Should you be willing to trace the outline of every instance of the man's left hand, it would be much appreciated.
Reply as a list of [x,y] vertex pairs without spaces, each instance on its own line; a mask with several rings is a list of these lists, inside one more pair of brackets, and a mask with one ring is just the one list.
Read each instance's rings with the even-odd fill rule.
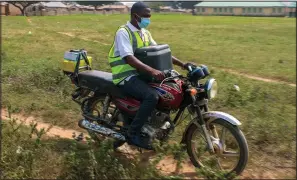
[[189,66],[193,67],[191,66],[197,67],[197,65],[195,63],[189,62],[187,64],[186,62],[183,66],[183,69],[186,69],[187,71],[188,67]]

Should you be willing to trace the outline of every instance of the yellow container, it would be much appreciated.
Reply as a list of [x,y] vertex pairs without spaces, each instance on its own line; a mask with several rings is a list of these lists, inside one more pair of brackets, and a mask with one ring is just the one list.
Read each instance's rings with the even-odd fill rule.
[[[70,60],[64,59],[63,60],[61,64],[61,69],[66,72],[71,72],[72,74],[75,70],[75,66],[76,68],[77,61]],[[80,61],[80,65],[79,67],[87,66],[86,65],[86,63],[84,59],[82,58]],[[92,58],[91,56],[87,56],[88,62],[89,60],[90,67],[92,67]]]

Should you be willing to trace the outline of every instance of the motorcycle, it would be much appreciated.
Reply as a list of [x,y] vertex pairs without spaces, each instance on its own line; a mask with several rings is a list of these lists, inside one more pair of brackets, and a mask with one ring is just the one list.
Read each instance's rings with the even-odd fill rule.
[[[193,165],[197,167],[209,166],[230,172],[234,172],[238,175],[242,173],[248,161],[248,146],[244,135],[239,128],[241,124],[239,120],[227,113],[216,111],[209,111],[208,106],[208,102],[216,96],[218,87],[215,79],[210,77],[203,83],[201,81],[210,75],[207,66],[203,65],[199,67],[190,64],[187,68],[188,73],[185,77],[173,69],[164,71],[165,78],[162,82],[153,81],[148,84],[156,90],[159,95],[159,102],[149,119],[142,128],[143,136],[165,142],[174,131],[180,121],[180,118],[186,109],[192,117],[184,131],[181,143],[185,145],[188,154]],[[88,131],[92,138],[98,138],[97,134],[106,137],[110,137],[116,139],[115,148],[123,145],[126,141],[125,135],[130,123],[140,107],[140,101],[133,98],[122,93],[117,86],[113,84],[111,73],[91,69],[89,65],[81,67],[77,64],[76,69],[85,69],[84,71],[72,73],[67,74],[76,88],[72,95],[72,99],[81,106],[82,114],[84,118],[77,124]],[[169,116],[177,111],[174,120]]]

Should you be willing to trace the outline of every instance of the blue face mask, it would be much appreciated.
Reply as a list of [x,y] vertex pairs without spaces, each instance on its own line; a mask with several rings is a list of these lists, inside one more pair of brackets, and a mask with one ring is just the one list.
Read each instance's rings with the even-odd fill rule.
[[149,23],[150,25],[150,18],[144,18],[142,17],[140,22],[137,22],[139,27],[141,28],[145,28],[148,27]]

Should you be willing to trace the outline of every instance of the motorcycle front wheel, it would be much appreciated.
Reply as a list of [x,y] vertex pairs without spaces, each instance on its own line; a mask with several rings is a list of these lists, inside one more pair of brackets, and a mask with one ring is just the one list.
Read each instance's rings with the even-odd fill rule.
[[223,170],[228,175],[235,173],[236,175],[240,175],[246,166],[248,159],[248,146],[245,138],[243,134],[239,128],[227,122],[222,119],[216,119],[209,124],[208,132],[211,138],[214,148],[215,152],[211,154],[208,150],[206,139],[204,135],[201,127],[194,124],[190,127],[187,133],[186,139],[187,145],[187,151],[191,161],[193,165],[199,168],[203,167],[207,167],[213,170]]

